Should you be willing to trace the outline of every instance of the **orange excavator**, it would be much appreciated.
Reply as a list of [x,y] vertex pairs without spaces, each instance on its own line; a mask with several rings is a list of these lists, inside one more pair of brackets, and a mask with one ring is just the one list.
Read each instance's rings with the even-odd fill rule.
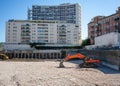
[[87,57],[82,54],[78,53],[79,54],[69,55],[68,53],[67,57],[60,61],[59,68],[64,68],[65,66],[64,67],[63,62],[67,61],[67,60],[79,58],[84,61],[82,62],[84,63],[79,64],[79,67],[82,68],[87,68],[96,67],[96,64],[101,62],[100,61],[99,59],[93,59],[89,57]]

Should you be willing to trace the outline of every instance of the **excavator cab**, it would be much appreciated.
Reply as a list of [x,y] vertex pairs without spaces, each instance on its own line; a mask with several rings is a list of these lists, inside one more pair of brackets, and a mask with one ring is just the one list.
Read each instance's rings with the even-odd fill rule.
[[97,67],[97,65],[95,64],[100,63],[100,60],[96,59],[92,59],[91,57],[87,57],[82,54],[78,54],[70,55],[68,54],[65,58],[60,61],[59,68],[64,68],[66,66],[63,65],[63,61],[64,62],[71,59],[79,58],[84,61],[82,62],[84,63],[79,64],[79,67],[82,68],[90,68]]

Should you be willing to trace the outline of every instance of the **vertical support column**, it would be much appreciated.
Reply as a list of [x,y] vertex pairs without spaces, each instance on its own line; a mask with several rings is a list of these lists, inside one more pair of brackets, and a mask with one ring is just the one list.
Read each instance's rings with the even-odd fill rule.
[[54,60],[54,53],[52,53],[52,57]]
[[39,53],[37,53],[37,59],[39,59]]
[[10,57],[10,58],[14,58],[14,54],[13,53],[9,53]]
[[22,55],[23,57],[23,53],[21,53],[21,58],[23,58]]
[[51,59],[53,59],[53,53],[51,53]]
[[23,54],[22,52],[22,58],[26,57],[25,56],[24,52]]
[[28,53],[28,57],[30,60],[30,53]]
[[8,53],[8,55],[9,59],[13,58],[12,55],[12,53]]
[[17,53],[15,53],[15,58],[17,58]]
[[42,53],[40,53],[40,59],[42,59]]
[[20,53],[20,58],[22,58],[22,53]]
[[25,54],[24,52],[22,58],[25,58]]
[[34,59],[34,53],[32,53],[32,59]]
[[21,57],[21,53],[19,53],[19,59]]
[[26,58],[28,59],[28,53],[24,53],[26,54]]
[[53,58],[54,60],[55,56],[54,54],[56,53],[53,53]]
[[15,53],[15,58],[17,58],[17,53]]
[[19,53],[17,53],[17,58],[19,58]]
[[53,59],[55,59],[55,51],[53,54]]
[[51,60],[51,53],[49,53],[49,57]]
[[22,53],[22,58],[24,58],[24,53]]
[[42,59],[44,59],[44,53],[42,53]]
[[47,59],[46,57],[46,53],[44,53],[44,58]]
[[24,53],[24,57],[26,60],[26,53]]
[[59,53],[59,57],[61,60],[61,53]]
[[59,53],[57,55],[59,60]]
[[20,53],[18,53],[18,58],[20,58]]
[[49,59],[47,57],[47,53],[43,53],[45,54],[45,59]]
[[56,59],[58,59],[58,53],[56,53]]
[[43,59],[43,53],[41,53],[41,59]]
[[39,60],[40,58],[40,52],[39,54]]
[[20,58],[20,53],[19,51],[18,58]]
[[31,60],[31,53],[29,53],[29,57]]
[[35,54],[35,60],[36,58],[36,52]]
[[13,58],[17,57],[16,56],[16,53],[12,53],[14,54]]
[[31,53],[31,59],[33,59],[33,53]]
[[49,57],[49,52],[47,52],[46,55],[47,59],[51,59]]
[[48,52],[46,54],[46,58],[49,59]]

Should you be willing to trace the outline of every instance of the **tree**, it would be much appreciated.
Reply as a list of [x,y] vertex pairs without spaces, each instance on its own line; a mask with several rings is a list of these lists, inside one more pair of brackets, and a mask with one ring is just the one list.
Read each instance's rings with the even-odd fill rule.
[[0,49],[2,47],[2,43],[0,43]]
[[83,39],[81,46],[83,47],[87,45],[90,45],[90,39],[88,38],[84,40]]

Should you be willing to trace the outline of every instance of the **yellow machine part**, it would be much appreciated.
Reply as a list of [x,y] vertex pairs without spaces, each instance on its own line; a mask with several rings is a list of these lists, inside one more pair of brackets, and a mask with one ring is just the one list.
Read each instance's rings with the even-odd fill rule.
[[8,56],[4,54],[0,54],[1,57],[2,55],[4,60],[8,60],[10,58]]

